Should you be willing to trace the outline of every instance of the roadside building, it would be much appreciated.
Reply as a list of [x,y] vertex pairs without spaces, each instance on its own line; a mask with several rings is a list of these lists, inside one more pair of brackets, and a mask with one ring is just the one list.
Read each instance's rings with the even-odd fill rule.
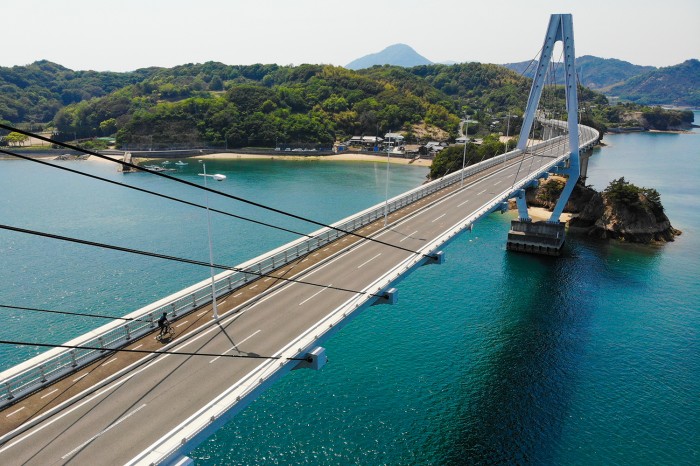
[[384,138],[384,142],[385,146],[393,147],[404,146],[404,138],[401,134],[389,132],[385,134]]
[[378,147],[382,143],[383,139],[377,136],[353,136],[347,143],[348,146],[361,146],[364,148],[371,148]]

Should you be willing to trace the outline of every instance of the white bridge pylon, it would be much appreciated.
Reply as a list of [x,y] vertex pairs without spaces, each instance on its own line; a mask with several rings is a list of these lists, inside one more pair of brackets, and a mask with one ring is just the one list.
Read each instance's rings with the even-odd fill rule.
[[[573,23],[572,14],[552,14],[550,19],[536,72],[530,92],[517,147],[521,151],[525,151],[545,82],[547,68],[551,62],[553,50],[556,43],[561,41],[563,45],[565,74],[565,86],[570,154],[568,167],[557,171],[569,176],[567,181],[548,222],[553,223],[559,223],[559,218],[580,175],[579,146],[578,111],[577,83],[576,79]],[[526,207],[524,217],[520,208],[520,221],[530,221]],[[524,202],[524,196],[518,202]]]

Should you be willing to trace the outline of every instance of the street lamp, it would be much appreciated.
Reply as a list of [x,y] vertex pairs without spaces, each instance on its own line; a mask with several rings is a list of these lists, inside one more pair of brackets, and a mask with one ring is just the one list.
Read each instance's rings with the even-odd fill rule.
[[[209,205],[208,198],[208,191],[205,191],[205,195],[207,214],[207,223],[208,235],[209,251],[210,265],[211,281],[212,295],[213,319],[218,319],[219,317],[216,299],[215,280],[215,274],[213,264],[213,252],[212,241],[211,226]],[[206,173],[206,165],[200,160],[204,171],[198,175],[204,177],[204,187],[207,188],[207,178],[210,177],[217,181],[221,181],[227,178],[226,176],[221,174],[215,174],[211,175]]]
[[466,157],[467,145],[469,139],[468,136],[468,125],[469,121],[468,116],[469,115],[465,114],[465,142],[463,156],[463,165],[461,173],[460,184],[460,189],[463,185],[464,173]]
[[503,165],[505,169],[506,164],[506,160],[507,156],[506,155],[508,152],[508,145],[510,138],[509,134],[510,130],[510,114],[508,110],[507,123],[506,138],[505,142],[504,163]]
[[390,154],[390,147],[387,142],[387,152],[386,173],[385,194],[385,198],[384,227],[386,227],[388,220],[388,192],[389,172],[389,168],[390,162],[389,158]]

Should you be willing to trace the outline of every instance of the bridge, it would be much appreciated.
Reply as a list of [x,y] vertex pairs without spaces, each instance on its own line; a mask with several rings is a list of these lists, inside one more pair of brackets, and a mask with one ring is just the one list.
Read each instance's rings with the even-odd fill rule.
[[[320,369],[327,362],[322,344],[369,306],[394,303],[398,298],[398,283],[421,266],[444,262],[443,247],[490,212],[506,210],[508,199],[516,199],[520,213],[509,234],[509,248],[550,253],[561,246],[564,231],[558,217],[579,174],[579,153],[596,144],[598,131],[578,124],[576,85],[567,80],[567,121],[548,120],[536,111],[543,81],[535,78],[517,149],[468,167],[410,191],[216,275],[214,282],[204,281],[127,315],[130,320],[112,322],[0,374],[0,436],[0,464],[188,464],[187,454],[285,374],[300,368]],[[523,191],[551,173],[569,174],[569,179],[549,222],[530,221]],[[573,76],[573,33],[570,15],[552,15],[540,64],[550,61],[552,44],[561,39]],[[164,311],[175,324],[179,334],[164,346],[153,339],[155,321]],[[553,137],[528,145],[528,133],[537,119]],[[216,301],[219,318],[210,318]]]

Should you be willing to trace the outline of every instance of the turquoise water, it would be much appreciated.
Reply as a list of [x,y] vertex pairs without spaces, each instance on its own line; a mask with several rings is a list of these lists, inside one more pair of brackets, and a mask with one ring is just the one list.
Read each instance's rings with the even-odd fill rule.
[[[691,200],[700,196],[700,135],[632,134],[605,137],[609,145],[592,156],[588,182],[601,189],[617,176],[658,190],[673,225],[685,233],[674,242],[656,248],[597,242],[570,235],[565,258],[554,259],[507,253],[504,245],[511,215],[492,214],[446,248],[447,263],[422,268],[400,284],[400,303],[368,310],[326,344],[330,363],[320,372],[295,370],[191,454],[197,464],[525,464],[697,464],[700,460],[700,283],[697,272],[700,261],[700,215]],[[207,260],[205,216],[198,211],[101,185],[48,171],[30,182],[35,167],[23,162],[0,163],[0,185],[6,188],[0,202],[3,223]],[[77,310],[127,311],[207,276],[209,270],[55,243],[0,231],[0,291],[9,304]],[[233,161],[207,164],[208,172],[220,171],[230,177],[217,188],[330,222],[384,199],[384,166],[363,164]],[[216,259],[234,264],[292,238],[284,232],[264,231],[232,219],[215,219]],[[32,328],[49,323],[58,342],[95,323],[4,312],[0,336],[32,336]],[[391,192],[397,193],[421,183],[426,169],[391,166]],[[133,182],[186,195],[182,189],[136,174]],[[4,368],[32,351],[1,348]],[[84,164],[86,168],[122,179],[103,164]],[[285,221],[285,225],[311,232],[314,228]],[[197,179],[192,162],[183,176]],[[235,209],[226,201],[217,201],[217,208]],[[268,214],[258,214],[261,220],[277,221]],[[235,213],[252,211],[236,205]]]
[[[0,201],[0,223],[28,229],[208,262],[206,211],[23,160],[0,161],[0,186],[4,187]],[[0,304],[121,316],[208,277],[209,268],[155,259],[0,230]],[[239,160],[231,162],[207,161],[207,172],[227,174],[227,180],[216,184],[215,189],[327,223],[333,222],[384,200],[386,172],[384,164],[369,163],[262,161]],[[213,213],[212,224],[215,262],[234,266],[292,240],[299,236]],[[0,339],[17,341],[20,337],[32,341],[37,327],[53,343],[63,342],[107,322],[95,319],[14,311],[0,308]],[[204,192],[144,173],[120,174],[111,163],[87,161],[54,163],[205,205]],[[319,226],[288,218],[221,197],[210,196],[211,207],[304,233],[315,231]],[[395,195],[415,187],[425,180],[428,169],[393,165],[390,170],[389,196]],[[0,371],[40,352],[36,348],[0,346]],[[189,165],[172,174],[196,183],[203,182],[197,160],[190,160]]]

